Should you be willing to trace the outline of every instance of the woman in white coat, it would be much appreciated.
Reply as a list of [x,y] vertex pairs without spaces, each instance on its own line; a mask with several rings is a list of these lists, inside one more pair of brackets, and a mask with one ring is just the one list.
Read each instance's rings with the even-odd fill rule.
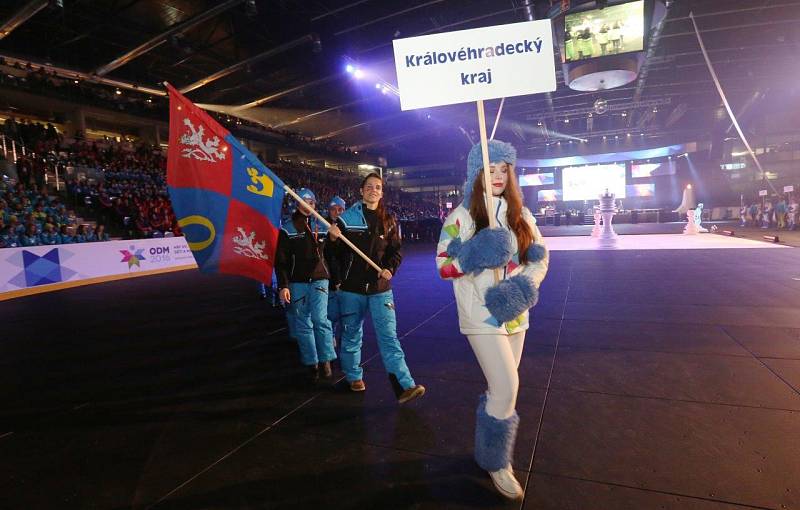
[[[513,499],[522,498],[523,491],[512,470],[511,463],[519,418],[515,409],[519,385],[518,370],[526,331],[529,326],[529,310],[538,301],[538,289],[547,272],[549,256],[533,216],[522,204],[522,196],[515,175],[516,151],[512,145],[492,139],[488,144],[495,220],[497,228],[489,228],[483,182],[481,148],[479,144],[472,147],[468,157],[468,172],[463,201],[445,220],[437,250],[437,267],[442,278],[453,280],[461,333],[466,335],[488,383],[488,391],[480,397],[477,411],[475,457],[478,464],[489,473],[495,486],[503,496]],[[495,280],[495,269],[499,269],[500,281]]]

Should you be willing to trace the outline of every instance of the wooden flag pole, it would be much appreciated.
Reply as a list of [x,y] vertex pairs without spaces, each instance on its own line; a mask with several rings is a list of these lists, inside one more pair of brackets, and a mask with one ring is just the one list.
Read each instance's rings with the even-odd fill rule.
[[[375,269],[380,273],[384,270],[357,247],[348,239],[343,234],[338,237],[356,253]],[[290,187],[284,184],[284,191],[299,203],[305,203],[303,199],[296,194]],[[330,223],[314,209],[309,208],[312,214],[326,226],[330,228]],[[299,204],[298,207],[302,207]]]
[[[479,124],[480,139],[482,152],[483,166],[483,180],[487,212],[488,219],[490,228],[494,228],[496,225],[494,210],[489,155],[487,138],[485,114],[483,100],[477,100],[477,108]],[[500,269],[495,267],[494,271],[495,283],[500,281]]]

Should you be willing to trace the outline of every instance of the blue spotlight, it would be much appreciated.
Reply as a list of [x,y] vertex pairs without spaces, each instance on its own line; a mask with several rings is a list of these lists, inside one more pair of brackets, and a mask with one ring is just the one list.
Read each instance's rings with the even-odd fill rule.
[[360,69],[356,69],[353,71],[353,75],[356,79],[360,79],[364,77],[365,75],[364,71],[363,71]]
[[347,73],[349,73],[351,74],[355,72],[355,68],[353,65],[349,64],[347,64],[345,69]]
[[382,87],[381,83],[376,83],[375,86],[376,89],[381,89]]

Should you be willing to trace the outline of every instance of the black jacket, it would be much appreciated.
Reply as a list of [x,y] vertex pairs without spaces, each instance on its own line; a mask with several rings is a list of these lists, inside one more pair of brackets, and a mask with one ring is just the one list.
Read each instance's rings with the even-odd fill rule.
[[275,265],[279,288],[286,288],[290,282],[301,283],[330,278],[330,260],[325,260],[331,249],[327,237],[327,228],[315,219],[302,217],[301,221],[304,227],[301,231],[296,228],[294,220],[301,213],[295,213],[292,220],[285,223],[280,230]]
[[[395,276],[402,260],[401,242],[396,222],[386,233],[373,210],[369,211],[362,202],[358,202],[342,214],[338,221],[338,225],[347,238],[382,268],[387,269]],[[378,272],[344,243],[340,240],[336,244],[336,260],[341,281],[340,290],[363,294],[374,294],[391,290],[390,281],[378,278]]]

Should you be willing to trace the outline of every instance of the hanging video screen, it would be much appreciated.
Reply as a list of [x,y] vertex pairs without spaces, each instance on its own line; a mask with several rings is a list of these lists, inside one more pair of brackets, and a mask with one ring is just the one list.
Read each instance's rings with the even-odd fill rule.
[[554,202],[562,200],[562,190],[554,189],[547,190],[538,190],[537,196],[538,202]]
[[550,185],[554,184],[554,173],[542,173],[538,174],[519,175],[519,184],[521,187],[530,186],[537,186]]
[[632,184],[626,186],[626,193],[628,198],[637,197],[646,198],[650,198],[655,197],[655,184],[651,183],[645,184]]
[[642,51],[644,42],[644,0],[638,0],[633,2],[593,10],[574,13],[565,15],[565,32],[564,47],[566,62],[572,62],[592,58],[623,53]]
[[675,162],[671,160],[657,163],[633,164],[631,166],[631,174],[632,178],[638,178],[662,176],[671,175],[675,175]]
[[616,198],[626,198],[625,164],[604,164],[589,166],[564,168],[562,172],[562,179],[565,201],[586,200],[597,200],[599,196],[604,193],[606,189],[615,194]]

